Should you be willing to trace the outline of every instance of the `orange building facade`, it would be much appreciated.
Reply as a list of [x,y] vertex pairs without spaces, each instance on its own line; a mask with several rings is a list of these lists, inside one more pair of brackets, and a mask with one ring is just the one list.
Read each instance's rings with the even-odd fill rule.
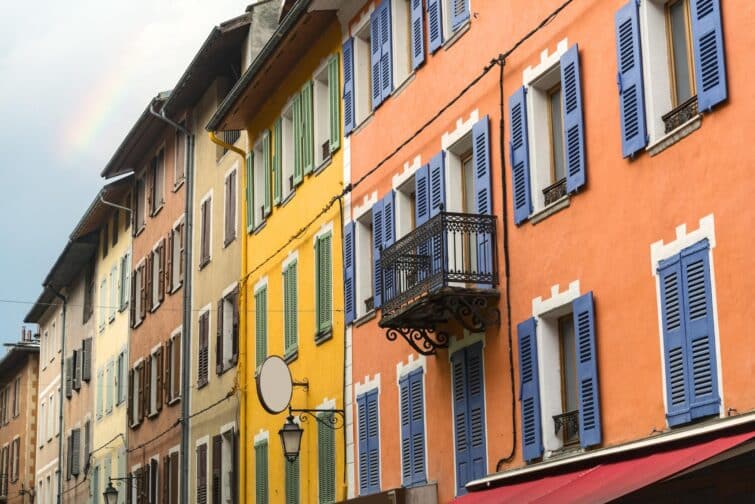
[[350,496],[411,492],[431,502],[497,502],[528,483],[586,468],[623,462],[630,468],[649,453],[674,459],[674,449],[702,447],[728,439],[739,450],[715,452],[719,458],[705,469],[688,464],[661,477],[689,474],[664,483],[651,479],[607,490],[608,497],[648,498],[667,489],[684,494],[705,488],[712,496],[737,496],[749,490],[732,479],[751,464],[755,396],[748,385],[753,373],[753,348],[746,336],[753,267],[746,172],[753,159],[743,135],[729,133],[749,122],[755,103],[745,79],[753,10],[711,0],[627,2],[498,2],[492,1],[367,2],[350,17],[344,39],[345,172],[350,179],[344,247],[347,335],[348,473]]

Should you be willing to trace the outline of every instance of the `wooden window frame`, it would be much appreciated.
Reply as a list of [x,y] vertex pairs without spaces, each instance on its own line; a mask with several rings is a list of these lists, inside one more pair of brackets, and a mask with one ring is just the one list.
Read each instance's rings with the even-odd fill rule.
[[670,89],[672,105],[672,109],[680,105],[677,94],[676,87],[676,73],[675,66],[676,56],[674,52],[673,43],[674,40],[671,22],[671,8],[675,5],[680,3],[684,4],[686,41],[687,50],[687,62],[690,79],[690,97],[696,96],[695,64],[694,61],[692,28],[691,27],[691,8],[688,0],[669,0],[664,6],[664,17],[665,21],[667,45]]
[[[555,184],[561,181],[556,179],[556,175],[555,171],[556,167],[556,150],[554,144],[554,135],[552,97],[557,93],[563,93],[560,79],[559,81],[546,91],[548,108],[548,114],[547,118],[549,137],[550,176],[551,184]],[[560,111],[561,116],[562,128],[564,123],[563,104]],[[564,164],[566,168],[566,161],[565,152],[562,152]],[[565,136],[562,132],[562,144],[565,140]]]

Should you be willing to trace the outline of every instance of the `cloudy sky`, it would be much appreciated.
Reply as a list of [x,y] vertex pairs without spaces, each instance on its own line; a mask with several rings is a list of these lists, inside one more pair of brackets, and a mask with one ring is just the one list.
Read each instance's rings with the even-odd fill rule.
[[41,291],[42,280],[65,245],[67,237],[103,183],[98,174],[152,96],[173,86],[214,25],[243,13],[250,0],[131,0],[123,3],[110,0],[43,0],[31,3],[0,1],[0,190],[0,342],[17,341],[22,320]]

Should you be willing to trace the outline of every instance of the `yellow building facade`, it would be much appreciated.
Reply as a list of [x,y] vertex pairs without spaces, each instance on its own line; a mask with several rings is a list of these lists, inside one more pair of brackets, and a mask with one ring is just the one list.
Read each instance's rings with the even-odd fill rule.
[[[242,377],[241,451],[241,493],[248,502],[335,502],[346,498],[344,431],[317,421],[318,412],[293,414],[303,431],[300,452],[295,463],[286,462],[278,432],[287,420],[288,412],[272,415],[263,409],[256,392],[255,377],[260,364],[272,354],[287,360],[294,381],[307,383],[307,387],[295,387],[290,407],[303,410],[343,411],[345,350],[344,342],[342,238],[343,219],[337,197],[344,188],[342,121],[340,109],[340,25],[332,11],[290,12],[281,24],[289,23],[279,39],[274,36],[239,81],[207,126],[210,131],[245,129],[250,140],[243,183],[245,255],[243,260],[240,305],[242,337],[239,366]],[[235,102],[244,104],[232,113],[225,113]],[[334,413],[337,425],[343,425],[341,413]]]

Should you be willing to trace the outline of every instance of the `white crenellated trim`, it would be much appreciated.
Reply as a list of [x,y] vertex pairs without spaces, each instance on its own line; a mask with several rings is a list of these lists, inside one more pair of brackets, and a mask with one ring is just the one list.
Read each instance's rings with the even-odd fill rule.
[[232,432],[236,432],[237,430],[237,426],[236,421],[232,421],[230,422],[225,424],[221,426],[219,431],[221,434],[225,434],[225,433],[230,431]]
[[561,56],[566,53],[569,47],[568,38],[565,38],[557,43],[556,49],[553,53],[549,53],[547,48],[540,53],[540,63],[534,66],[529,66],[524,69],[523,74],[523,85],[528,86],[547,72],[555,65],[559,63]]
[[268,285],[268,277],[264,276],[255,283],[253,291],[255,295],[262,289],[267,287]]
[[423,355],[418,355],[416,359],[414,354],[410,354],[405,365],[403,361],[396,364],[396,382],[398,383],[401,378],[406,375],[419,368],[423,369],[426,374],[427,366],[427,358]]
[[353,207],[352,214],[353,220],[357,220],[363,216],[366,212],[371,211],[372,207],[378,200],[378,195],[377,191],[374,191],[370,194],[364,195],[361,205],[356,203]]
[[332,237],[333,227],[333,220],[323,224],[314,236],[313,235],[312,244],[313,248],[319,238],[330,232]]
[[353,23],[351,30],[351,35],[353,36],[360,31],[369,23],[371,15],[375,8],[374,3],[371,3],[367,10],[363,11],[361,15],[356,22]]
[[392,176],[392,188],[396,190],[412,177],[413,177],[416,171],[420,168],[421,164],[421,158],[418,154],[411,162],[409,161],[405,162],[403,166],[403,171]]
[[372,390],[377,389],[378,391],[378,395],[380,395],[381,385],[381,374],[377,372],[371,380],[369,377],[369,375],[365,376],[363,382],[358,382],[354,384],[354,397],[357,397]]
[[185,214],[181,214],[174,222],[172,226],[172,229],[174,229],[178,227],[184,220]]
[[662,306],[660,284],[657,271],[660,261],[667,259],[679,253],[684,249],[705,239],[709,240],[709,267],[714,338],[716,355],[716,368],[718,384],[718,392],[721,400],[719,414],[722,418],[726,412],[721,362],[722,362],[717,304],[717,295],[713,254],[716,243],[715,238],[715,231],[714,214],[710,214],[699,219],[699,228],[688,233],[685,224],[678,225],[675,230],[676,238],[665,245],[662,240],[650,244],[651,266],[651,272],[654,278],[656,294],[658,331],[662,381],[661,385],[664,403],[664,410],[668,412],[668,402],[666,386],[666,375],[663,334]]
[[710,214],[699,219],[699,228],[688,233],[686,224],[682,224],[676,227],[676,238],[672,241],[666,244],[661,240],[652,243],[650,247],[651,257],[651,272],[653,276],[657,276],[657,268],[660,261],[666,259],[675,255],[685,248],[707,238],[709,241],[711,251],[716,245],[714,223],[714,215]]
[[484,349],[486,345],[486,338],[484,332],[475,333],[471,333],[464,328],[463,337],[452,337],[449,339],[448,356],[448,360],[450,361],[453,354],[459,350],[467,347],[478,342],[482,342],[483,348]]
[[479,121],[479,109],[474,109],[470,114],[466,121],[461,118],[457,118],[455,129],[444,133],[441,138],[441,146],[443,150],[448,150],[452,145],[456,143],[466,135],[471,132],[474,124]]
[[228,285],[222,292],[221,296],[224,298],[228,296],[238,285],[238,281],[234,281]]
[[575,299],[580,296],[580,284],[578,279],[569,284],[568,289],[560,293],[558,284],[551,286],[551,297],[544,300],[542,297],[537,297],[532,300],[532,315],[535,317],[546,315],[550,312],[572,302]]
[[325,397],[323,400],[320,404],[316,406],[316,409],[336,409],[336,400],[331,398],[330,398]]
[[298,263],[299,256],[298,251],[298,249],[297,249],[288,254],[288,256],[282,261],[281,266],[281,271],[285,271],[290,264],[296,262]]
[[258,433],[254,435],[253,440],[253,444],[256,445],[260,443],[269,441],[269,432],[265,430],[261,429]]
[[197,447],[203,444],[209,445],[210,440],[209,435],[205,435],[205,436],[198,438],[195,442],[195,447]]

